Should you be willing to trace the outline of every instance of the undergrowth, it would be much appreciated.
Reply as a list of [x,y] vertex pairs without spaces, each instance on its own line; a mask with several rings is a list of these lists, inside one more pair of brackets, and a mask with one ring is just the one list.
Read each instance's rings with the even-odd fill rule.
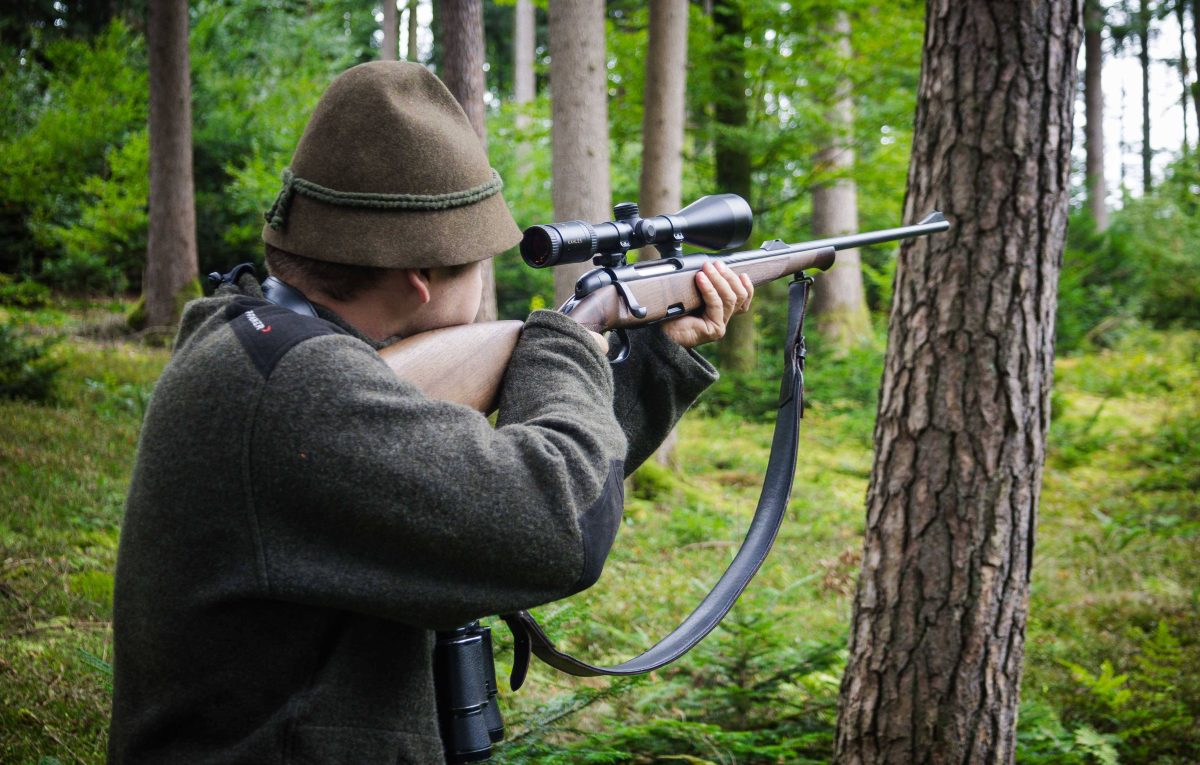
[[[1200,760],[1200,545],[1200,379],[1200,333],[1136,332],[1110,349],[1059,361],[1030,610],[1017,759],[1023,763],[1192,763]],[[862,506],[871,464],[870,429],[880,366],[879,346],[832,361],[818,351],[810,344],[810,409],[803,426],[797,485],[776,550],[723,626],[681,661],[641,679],[573,679],[535,665],[525,688],[513,695],[504,682],[513,659],[507,629],[495,623],[501,700],[510,736],[496,754],[500,763],[827,763],[832,753],[839,682],[846,659],[846,633],[861,554]],[[160,349],[74,338],[59,343],[52,357],[64,364],[53,400],[0,400],[0,699],[0,762],[103,763],[110,689],[112,574],[122,506],[141,416],[166,353]],[[681,427],[678,471],[646,465],[631,480],[624,525],[600,585],[567,601],[542,608],[539,615],[558,644],[595,662],[616,662],[642,651],[688,613],[723,569],[752,515],[771,437],[768,418],[743,416],[740,390],[731,383]],[[70,318],[43,312],[54,334],[74,327]],[[775,395],[774,383],[755,394],[764,403]]]

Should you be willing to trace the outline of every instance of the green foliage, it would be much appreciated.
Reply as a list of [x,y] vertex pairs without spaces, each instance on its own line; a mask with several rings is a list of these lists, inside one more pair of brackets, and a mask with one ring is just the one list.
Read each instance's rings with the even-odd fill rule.
[[[45,65],[29,61],[22,67],[6,67],[0,78],[0,91],[10,81],[21,87],[37,81],[44,89],[19,131],[6,130],[0,142],[0,156],[5,157],[0,173],[0,269],[35,276],[46,261],[52,261],[63,255],[63,245],[56,232],[77,222],[90,198],[95,196],[96,182],[88,183],[90,177],[108,175],[107,158],[144,128],[147,114],[147,82],[144,46],[140,38],[115,20],[104,32],[88,42],[62,38],[49,44],[44,51]],[[86,286],[67,282],[62,286]]]
[[78,219],[70,224],[56,224],[48,227],[47,233],[59,246],[61,257],[43,264],[43,277],[52,283],[95,292],[115,294],[125,291],[131,286],[130,279],[144,268],[147,249],[149,177],[149,143],[146,130],[131,135],[125,145],[110,148],[106,155],[106,172],[86,178],[81,187],[84,196]]
[[0,305],[6,305],[24,308],[38,308],[49,304],[51,295],[49,288],[42,284],[24,277],[19,280],[8,274],[0,273]]
[[47,401],[53,396],[56,377],[64,364],[49,357],[49,352],[59,340],[53,337],[42,339],[31,338],[12,324],[6,321],[0,324],[0,398],[20,398],[38,402]]
[[1200,204],[1200,175],[1190,157],[1173,164],[1164,183],[1148,196],[1126,199],[1122,208],[1113,212],[1109,228],[1100,234],[1086,213],[1077,214],[1071,219],[1059,287],[1056,338],[1059,351],[1074,351],[1091,344],[1107,347],[1136,329],[1140,321],[1160,327],[1176,324],[1193,327],[1200,326]]

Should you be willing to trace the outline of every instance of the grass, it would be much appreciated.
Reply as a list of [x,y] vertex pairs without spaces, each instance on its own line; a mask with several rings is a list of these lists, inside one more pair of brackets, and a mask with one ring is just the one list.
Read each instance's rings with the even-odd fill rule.
[[[1020,762],[1194,762],[1198,759],[1200,704],[1200,501],[1200,334],[1179,331],[1136,335],[1119,348],[1060,360],[1037,543],[1020,732]],[[500,682],[510,740],[500,750],[500,762],[824,762],[829,757],[853,591],[861,556],[863,501],[871,464],[872,404],[863,401],[862,378],[878,372],[878,357],[831,374],[804,422],[802,453],[789,516],[774,553],[724,625],[684,660],[647,678],[617,681],[568,679],[536,664],[525,689],[514,695]],[[44,310],[0,317],[71,335],[52,351],[65,364],[54,401],[45,405],[0,400],[0,699],[0,762],[103,763],[110,687],[102,662],[110,658],[112,575],[122,507],[142,412],[167,352],[137,344],[88,340],[79,336],[104,313]],[[599,587],[539,613],[560,644],[598,663],[621,660],[642,650],[686,614],[728,562],[754,508],[771,425],[714,408],[686,419],[681,431],[678,473],[647,466],[631,482],[625,524]],[[497,623],[498,668],[505,675],[512,661],[507,631]],[[821,356],[811,355],[814,385],[821,382]],[[838,397],[845,380],[854,390]]]

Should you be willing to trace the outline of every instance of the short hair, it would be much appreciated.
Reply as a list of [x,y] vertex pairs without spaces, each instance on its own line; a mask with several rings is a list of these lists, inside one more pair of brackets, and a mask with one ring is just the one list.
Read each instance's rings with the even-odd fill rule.
[[285,251],[264,242],[266,263],[269,272],[285,282],[306,288],[316,289],[339,301],[349,301],[380,280],[390,269],[380,267],[344,264],[317,260]]

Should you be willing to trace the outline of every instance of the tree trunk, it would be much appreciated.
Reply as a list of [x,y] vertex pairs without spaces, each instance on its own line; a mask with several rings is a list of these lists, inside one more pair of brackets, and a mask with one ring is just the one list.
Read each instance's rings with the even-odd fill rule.
[[[552,2],[548,8],[548,25],[551,60],[550,77],[552,120],[552,192],[555,220],[583,219],[593,223],[611,218],[605,29],[605,9],[603,0],[578,0],[573,2]],[[559,305],[573,294],[575,280],[592,265],[585,263],[555,267],[555,299]]]
[[[686,80],[688,0],[651,0],[645,79],[643,123],[643,150],[638,199],[642,216],[649,216],[677,212],[681,207],[681,192]],[[646,247],[640,254],[640,258],[655,258],[659,253],[654,247]]]
[[[827,179],[815,186],[812,192],[813,218],[813,238],[824,238],[857,232],[858,228],[856,184],[848,175],[853,169],[855,158],[853,146],[853,99],[849,78],[841,77],[836,90],[835,101],[825,115],[825,127],[829,130],[824,146],[815,157],[816,170]],[[823,337],[838,351],[844,352],[866,340],[870,333],[870,320],[865,300],[859,250],[839,251],[835,267],[821,275],[818,284],[814,287],[812,309]],[[853,57],[850,43],[851,25],[846,11],[836,13],[831,36],[837,52],[837,64],[840,68]]]
[[1200,154],[1200,0],[1193,0],[1191,5],[1194,40],[1194,47],[1197,57],[1196,63],[1197,67],[1197,80],[1192,86],[1192,104],[1194,108],[1198,130],[1197,147]]
[[1141,149],[1142,169],[1142,184],[1144,194],[1149,195],[1153,189],[1152,166],[1153,150],[1151,140],[1151,119],[1149,90],[1150,86],[1150,66],[1149,47],[1150,17],[1149,0],[1141,0],[1135,24],[1139,41],[1139,59],[1141,70],[1142,94],[1142,145]]
[[419,28],[418,15],[419,0],[409,0],[407,7],[407,36],[406,59],[412,62],[419,62],[418,39],[418,32]]
[[[643,152],[639,188],[639,202],[641,213],[644,217],[677,212],[681,207],[681,195],[687,56],[688,0],[651,0],[644,94],[643,131]],[[678,436],[673,428],[654,455],[661,465],[673,465]],[[653,247],[642,248],[639,259],[658,258],[658,251]]]
[[514,11],[513,59],[514,63],[514,102],[518,104],[527,104],[536,98],[536,85],[534,63],[536,48],[536,40],[535,36],[536,24],[535,11],[532,0],[516,0]]
[[1190,88],[1190,76],[1189,63],[1186,45],[1186,17],[1184,0],[1176,0],[1175,10],[1179,26],[1180,53],[1179,64],[1182,88],[1181,99],[1183,118],[1183,126],[1182,147],[1183,153],[1186,157],[1190,152],[1188,133]]
[[1108,226],[1104,161],[1104,139],[1103,126],[1104,104],[1102,85],[1103,52],[1102,47],[1102,31],[1104,24],[1104,11],[1098,0],[1087,0],[1085,10],[1085,100],[1086,126],[1085,130],[1086,170],[1089,208],[1097,230],[1104,231]]
[[[513,55],[513,102],[522,110],[536,98],[536,82],[534,64],[536,49],[536,17],[532,0],[517,0],[514,9]],[[529,114],[519,111],[516,116],[515,124],[520,136],[516,151],[517,161],[516,166],[523,175],[513,180],[517,183],[523,184],[532,182],[524,177],[528,167],[529,145],[524,139],[525,132],[530,126]]]
[[[716,184],[718,192],[738,194],[751,203],[751,159],[744,140],[735,133],[748,125],[744,44],[745,33],[738,0],[718,0],[713,4],[712,17],[723,66],[718,68],[714,80],[716,96],[714,115],[718,130],[715,143]],[[728,326],[725,338],[719,343],[718,352],[722,367],[731,371],[751,372],[756,366],[756,337],[753,307],[750,312],[734,316]]]
[[161,327],[173,324],[178,317],[184,297],[197,293],[198,258],[197,253],[191,130],[191,102],[188,42],[188,8],[186,0],[150,0],[148,8],[150,185],[147,265],[143,287],[145,302],[146,327]]
[[399,27],[396,0],[383,0],[382,38],[380,59],[386,61],[398,60],[398,39]]
[[1036,517],[1048,425],[1057,283],[1068,216],[1070,153],[1082,4],[1022,0],[1000,4],[982,0],[929,0],[905,216],[910,221],[940,204],[954,227],[949,233],[904,243],[899,260],[875,433],[875,457],[868,491],[864,563],[855,600],[848,665],[841,687],[836,745],[838,763],[1012,763]]
[[[441,78],[462,107],[485,148],[487,143],[484,96],[485,90],[483,13],[482,0],[437,0],[438,35],[443,53]],[[490,258],[484,262],[482,298],[476,321],[494,321],[497,317],[497,298],[493,263]]]

